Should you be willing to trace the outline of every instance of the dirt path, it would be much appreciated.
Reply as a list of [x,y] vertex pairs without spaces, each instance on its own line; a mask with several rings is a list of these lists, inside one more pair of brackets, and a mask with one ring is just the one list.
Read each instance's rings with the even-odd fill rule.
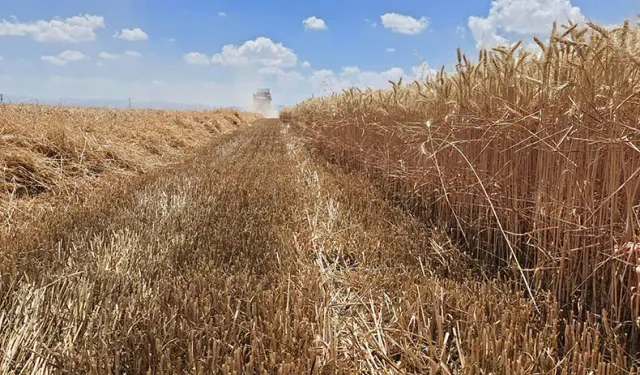
[[517,332],[514,328],[519,321],[533,320],[533,309],[509,284],[469,279],[466,262],[441,231],[426,226],[388,203],[364,181],[312,157],[289,128],[276,120],[263,120],[254,126],[217,140],[197,157],[180,166],[105,192],[93,206],[79,207],[66,214],[64,220],[53,218],[38,225],[36,241],[18,238],[0,248],[13,254],[4,261],[0,323],[0,373],[21,369],[30,373],[153,373],[310,374],[333,373],[451,373],[454,367],[465,368],[465,362],[490,372],[538,373],[552,370],[557,362],[547,340],[557,338],[557,327],[550,326],[550,320],[539,320],[540,332]]

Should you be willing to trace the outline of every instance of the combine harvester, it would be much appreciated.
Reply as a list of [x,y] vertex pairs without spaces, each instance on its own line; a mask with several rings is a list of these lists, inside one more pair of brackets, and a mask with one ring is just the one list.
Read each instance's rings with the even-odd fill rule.
[[271,103],[272,99],[270,89],[266,88],[261,89],[257,89],[257,93],[253,94],[253,111],[261,114],[266,117],[273,117],[274,113],[273,109],[271,107]]

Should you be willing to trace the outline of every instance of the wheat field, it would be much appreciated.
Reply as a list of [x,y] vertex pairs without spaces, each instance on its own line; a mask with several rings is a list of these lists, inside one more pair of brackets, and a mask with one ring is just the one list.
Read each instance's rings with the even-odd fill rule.
[[242,113],[228,108],[208,112],[200,111],[172,111],[137,109],[129,110],[118,110],[103,108],[81,108],[26,104],[0,104],[0,212],[0,220],[8,227],[19,222],[18,216],[30,217],[52,211],[52,202],[67,204],[69,200],[81,197],[82,191],[115,178],[127,178],[145,173],[181,160],[219,134],[226,133],[259,118],[257,114]]
[[445,227],[460,247],[495,275],[507,273],[540,311],[540,298],[552,298],[562,311],[560,323],[567,328],[575,321],[592,322],[600,338],[616,338],[628,353],[637,353],[639,342],[640,302],[638,292],[640,285],[640,137],[639,118],[640,69],[639,28],[628,23],[611,30],[592,24],[555,26],[546,43],[536,38],[538,51],[521,47],[523,43],[481,51],[474,63],[458,49],[458,63],[454,74],[442,71],[423,82],[393,83],[393,89],[379,91],[352,89],[330,97],[310,99],[281,113],[283,120],[298,124],[310,143],[323,157],[364,175],[390,199],[427,222]]
[[206,112],[130,111],[14,105],[0,106],[0,197],[3,225],[0,231],[0,374],[630,374],[639,373],[638,249],[640,169],[637,121],[640,87],[639,29],[628,25],[608,31],[596,25],[556,27],[548,42],[537,40],[541,52],[510,46],[482,52],[474,63],[459,50],[457,72],[442,72],[422,82],[394,82],[390,90],[350,90],[328,97],[310,99],[282,111],[279,119],[260,119],[257,115],[228,110]]

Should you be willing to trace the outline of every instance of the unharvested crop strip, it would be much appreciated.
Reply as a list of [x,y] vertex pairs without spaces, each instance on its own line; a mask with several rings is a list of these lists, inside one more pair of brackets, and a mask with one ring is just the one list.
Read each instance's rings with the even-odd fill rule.
[[428,222],[444,227],[465,243],[466,252],[491,267],[517,275],[534,304],[551,292],[562,308],[564,319],[587,323],[590,315],[617,321],[613,332],[623,347],[605,348],[605,352],[626,352],[629,356],[612,356],[614,362],[624,369],[637,360],[640,347],[638,273],[640,174],[638,135],[638,69],[637,60],[640,29],[627,22],[610,30],[593,24],[555,27],[546,45],[536,40],[543,52],[537,55],[520,44],[481,51],[475,63],[459,52],[459,63],[452,75],[442,71],[411,85],[394,84],[392,90],[347,90],[340,95],[310,99],[282,112],[282,118],[296,126],[320,155],[344,167],[365,173],[386,195]]

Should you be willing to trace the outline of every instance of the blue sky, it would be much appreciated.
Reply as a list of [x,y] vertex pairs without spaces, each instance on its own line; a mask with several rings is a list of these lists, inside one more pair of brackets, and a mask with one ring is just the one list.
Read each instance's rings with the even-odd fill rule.
[[533,35],[546,36],[553,20],[592,20],[605,25],[615,25],[640,13],[640,0],[467,0],[455,2],[404,0],[358,0],[310,2],[301,1],[159,0],[122,0],[100,1],[72,0],[4,0],[0,12],[0,93],[42,98],[101,98],[124,99],[130,96],[139,101],[164,101],[218,105],[246,105],[257,86],[271,87],[276,104],[292,104],[313,94],[320,95],[351,86],[387,87],[389,79],[416,79],[422,70],[453,64],[457,47],[475,57],[478,48],[523,39],[528,43]]

